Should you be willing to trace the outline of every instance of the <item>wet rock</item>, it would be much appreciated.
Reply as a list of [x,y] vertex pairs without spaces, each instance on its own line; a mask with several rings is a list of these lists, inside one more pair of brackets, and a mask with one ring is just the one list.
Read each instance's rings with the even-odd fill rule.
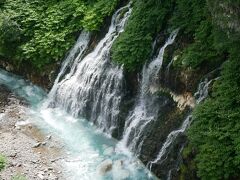
[[123,167],[123,161],[121,160],[117,160],[116,162],[115,160],[113,167],[117,167],[115,168],[120,169]]
[[104,161],[97,167],[97,172],[101,175],[103,175],[112,170],[113,163],[111,159],[108,159]]

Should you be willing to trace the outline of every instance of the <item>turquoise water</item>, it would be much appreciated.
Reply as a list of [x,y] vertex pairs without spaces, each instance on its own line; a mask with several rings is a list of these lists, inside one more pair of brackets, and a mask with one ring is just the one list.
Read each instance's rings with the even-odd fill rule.
[[[42,89],[35,85],[34,85],[18,76],[9,73],[0,69],[0,84],[5,86],[20,97],[24,98],[30,105],[29,112],[28,110],[29,117],[28,121],[37,125],[44,133],[56,136],[60,139],[67,154],[62,163],[66,169],[65,170],[66,179],[79,180],[97,179],[109,180],[114,179],[118,180],[122,179],[131,180],[138,180],[157,179],[144,167],[140,161],[135,158],[125,149],[116,147],[117,141],[100,132],[95,126],[84,119],[78,118],[74,118],[59,108],[50,108],[46,107],[44,102],[47,101],[47,93]],[[106,173],[101,172],[101,170],[104,166],[103,161],[112,164],[112,170]]]

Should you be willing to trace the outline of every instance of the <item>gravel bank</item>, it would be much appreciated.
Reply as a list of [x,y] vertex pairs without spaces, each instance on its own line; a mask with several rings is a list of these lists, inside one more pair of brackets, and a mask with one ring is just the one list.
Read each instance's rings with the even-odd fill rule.
[[52,135],[48,135],[44,134],[35,126],[31,124],[26,121],[27,117],[26,116],[27,104],[22,100],[18,98],[10,92],[7,89],[0,85],[0,154],[6,155],[7,161],[7,165],[5,169],[0,173],[0,179],[7,180],[11,180],[12,176],[20,175],[25,176],[27,180],[44,179],[51,180],[64,179],[63,176],[61,164],[62,157],[62,153],[61,149],[62,147],[56,137]]

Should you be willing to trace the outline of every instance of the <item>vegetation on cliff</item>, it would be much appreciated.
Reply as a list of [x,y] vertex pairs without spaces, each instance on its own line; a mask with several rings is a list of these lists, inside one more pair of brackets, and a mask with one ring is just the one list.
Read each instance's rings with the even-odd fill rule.
[[[240,128],[239,124],[240,114],[240,95],[239,97],[240,81],[240,57],[239,55],[240,33],[235,25],[228,26],[230,21],[235,22],[234,15],[227,17],[232,17],[226,22],[225,20],[224,13],[220,15],[219,12],[219,3],[227,3],[222,10],[228,13],[229,8],[232,6],[240,7],[240,3],[235,1],[231,2],[210,0],[206,2],[207,16],[208,18],[202,21],[196,31],[195,36],[195,41],[189,47],[185,49],[182,58],[184,63],[182,64],[195,68],[202,67],[201,63],[206,62],[211,65],[216,64],[220,65],[223,60],[225,61],[221,75],[214,85],[211,96],[204,103],[199,105],[194,111],[193,116],[193,124],[190,128],[188,135],[191,144],[196,153],[196,160],[195,158],[198,176],[202,179],[233,179],[239,177],[240,173],[240,140],[239,136]],[[201,28],[202,24],[205,24],[205,28]],[[217,17],[212,14],[218,14]],[[204,33],[208,31],[208,35]],[[235,13],[240,13],[236,11]]]
[[23,64],[28,64],[37,70],[41,70],[45,65],[61,60],[68,49],[70,49],[74,42],[79,31],[83,29],[89,30],[91,31],[98,30],[104,21],[104,19],[112,14],[118,4],[118,0],[109,1],[107,0],[93,0],[89,1],[77,0],[50,0],[52,1],[34,0],[29,1],[23,0],[7,0],[1,1],[0,8],[0,54],[3,58],[14,60],[13,65],[18,66]]
[[224,61],[223,71],[220,78],[214,86],[213,93],[209,99],[194,110],[194,122],[188,133],[188,137],[191,145],[197,154],[195,159],[198,177],[202,179],[229,179],[239,177],[240,173],[240,153],[239,155],[240,140],[239,136],[240,128],[238,124],[240,117],[240,97],[238,93],[240,86],[240,61],[239,51],[240,38],[239,1],[194,0],[158,1],[148,1],[140,0],[133,3],[133,13],[128,23],[124,33],[123,32],[113,46],[112,51],[112,57],[114,61],[124,65],[127,70],[132,71],[141,69],[142,65],[149,59],[152,49],[152,44],[156,35],[165,29],[170,30],[180,28],[180,35],[184,41],[176,53],[178,59],[174,62],[174,66],[179,69],[189,68],[195,70],[203,68],[214,69],[221,66]]
[[[239,136],[240,128],[239,122],[240,116],[240,98],[239,94],[240,84],[240,57],[239,53],[240,45],[240,0],[133,0],[133,11],[124,31],[114,43],[111,52],[112,59],[119,64],[123,64],[128,71],[139,71],[152,54],[152,45],[158,33],[167,34],[174,29],[180,28],[179,36],[184,40],[175,52],[176,58],[173,67],[181,70],[187,68],[193,70],[204,68],[214,69],[221,66],[225,60],[221,76],[214,85],[213,92],[209,98],[195,109],[193,115],[193,124],[189,131],[188,136],[192,148],[196,154],[195,161],[199,178],[205,179],[227,179],[239,177],[240,173],[240,140]],[[40,0],[5,0],[0,2],[0,56],[11,60],[15,66],[20,66],[25,63],[30,65],[37,70],[41,70],[47,65],[61,60],[66,52],[73,44],[77,36],[82,29],[93,31],[99,30],[105,19],[111,15],[120,1],[116,0],[51,0],[46,1]],[[3,163],[0,156],[0,170]]]
[[240,172],[240,139],[239,135],[240,129],[239,121],[240,117],[240,97],[239,93],[240,85],[240,62],[240,58],[238,50],[239,46],[230,54],[229,60],[225,63],[223,72],[221,77],[215,84],[212,96],[202,104],[198,106],[194,112],[194,122],[189,131],[189,136],[190,140],[197,152],[196,158],[198,174],[202,179],[230,179],[239,176]]
[[130,71],[140,70],[145,62],[149,59],[152,49],[152,45],[153,41],[157,34],[162,29],[169,11],[171,11],[173,1],[169,0],[165,1],[155,0],[133,0],[133,12],[128,22],[124,32],[120,36],[115,42],[112,48],[112,56],[113,60],[121,64],[124,64],[125,68]]
[[186,46],[179,51],[177,65],[181,67],[192,67],[194,70],[206,62],[214,64],[221,62],[224,54],[225,53],[223,49],[218,47],[219,43],[215,43],[220,33],[222,35],[218,27],[213,24],[211,14],[206,0],[177,0],[173,1],[165,0],[161,1],[151,0],[139,0],[133,2],[133,12],[124,31],[115,42],[112,49],[112,59],[117,62],[124,65],[127,70],[132,71],[139,70],[150,57],[152,50],[152,45],[156,36],[167,29],[170,31],[174,29],[180,29],[186,41]]
[[185,67],[189,67],[195,69],[201,67],[202,64],[206,65],[206,64],[212,64],[221,62],[221,59],[224,53],[224,49],[218,48],[219,44],[217,41],[217,36],[219,33],[222,35],[218,28],[213,24],[211,16],[208,5],[206,0],[195,0],[191,1],[183,0],[177,0],[174,12],[172,17],[169,23],[174,27],[179,27],[188,40],[187,44],[181,52],[178,57],[178,65]]

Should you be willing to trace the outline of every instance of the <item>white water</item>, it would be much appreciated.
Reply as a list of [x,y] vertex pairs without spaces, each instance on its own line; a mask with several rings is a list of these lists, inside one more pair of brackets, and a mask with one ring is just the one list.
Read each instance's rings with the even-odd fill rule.
[[160,107],[154,102],[158,99],[152,94],[152,91],[151,87],[156,83],[159,72],[162,66],[164,53],[166,48],[173,43],[177,35],[178,31],[179,30],[175,30],[170,36],[167,40],[164,45],[160,50],[158,56],[151,61],[150,64],[145,64],[142,73],[141,88],[138,96],[138,100],[133,111],[130,114],[126,121],[125,126],[123,137],[121,141],[118,146],[121,147],[127,147],[133,152],[137,155],[140,153],[142,144],[144,140],[143,133],[148,124],[155,120],[158,114]]
[[[113,16],[109,31],[92,52],[83,58],[84,54],[89,42],[90,35],[84,31],[80,36],[78,41],[65,60],[53,87],[48,97],[44,91],[28,82],[24,81],[21,77],[13,75],[4,71],[0,70],[0,84],[3,84],[19,96],[25,98],[31,105],[28,112],[28,117],[27,121],[37,125],[46,135],[51,134],[59,138],[64,146],[62,150],[68,152],[66,157],[61,160],[62,165],[66,168],[64,172],[67,179],[73,180],[106,179],[117,179],[115,180],[125,179],[136,180],[155,179],[154,176],[149,175],[149,171],[145,169],[141,162],[135,158],[115,150],[116,141],[108,136],[103,134],[88,121],[83,118],[79,118],[79,116],[88,116],[89,120],[93,122],[104,131],[110,135],[117,125],[117,117],[119,105],[121,99],[122,77],[122,68],[111,63],[109,59],[109,51],[114,41],[117,37],[124,29],[124,25],[131,13],[130,4],[116,12]],[[99,169],[103,168],[106,161],[112,162],[113,166],[112,170],[104,174],[100,173]],[[127,12],[122,17],[122,14],[127,8]]]
[[[168,135],[166,140],[162,146],[157,156],[154,160],[149,162],[148,164],[151,170],[153,164],[159,163],[160,164],[166,158],[167,158],[168,153],[171,146],[178,136],[186,131],[186,129],[190,126],[192,118],[192,115],[188,115],[184,121],[182,125],[179,129],[173,131]],[[198,87],[198,89],[194,96],[195,96],[196,100],[196,104],[198,104],[202,102],[206,97],[207,99],[209,86],[215,79],[213,80],[208,81],[208,79],[206,79],[200,83]]]
[[[110,62],[110,48],[120,33],[124,31],[124,26],[132,11],[129,5],[120,9],[113,15],[110,27],[108,32],[93,51],[82,59],[81,56],[76,58],[76,62],[71,68],[70,72],[61,80],[58,77],[50,94],[51,105],[64,109],[75,117],[85,117],[98,126],[103,131],[110,135],[114,131],[118,124],[119,105],[121,101],[122,94],[123,72],[122,68]],[[65,65],[69,62],[63,64],[63,70],[65,69]],[[85,44],[87,44],[87,40],[84,40]],[[121,15],[125,12],[124,17]],[[127,9],[127,12],[124,11]],[[74,47],[73,51],[75,51]]]
[[[128,156],[123,153],[119,153],[115,151],[116,141],[114,139],[107,137],[103,134],[94,126],[90,124],[87,120],[79,118],[75,118],[59,108],[47,108],[43,104],[47,97],[46,93],[40,88],[24,80],[20,77],[6,72],[0,69],[0,85],[4,85],[17,95],[27,100],[31,105],[27,111],[26,119],[23,121],[35,124],[46,136],[50,134],[53,136],[58,138],[64,146],[62,150],[68,153],[64,155],[60,161],[64,168],[65,179],[72,180],[87,180],[92,179],[101,180],[107,180],[114,179],[119,180],[128,179],[133,180],[137,179],[141,180],[150,179],[155,179],[155,177],[150,175],[151,177],[148,176],[149,173],[144,167],[141,162],[133,157]],[[113,164],[113,169],[105,174],[99,173],[98,168],[103,166],[102,162],[109,159]]]
[[172,59],[169,63],[166,68],[165,74],[165,78],[167,82],[170,81],[166,78],[169,78],[169,72],[172,65],[174,61],[174,58],[172,58]]
[[[76,69],[76,68],[78,64],[81,60],[84,54],[84,53],[88,46],[90,39],[90,33],[88,32],[83,31],[80,35],[77,41],[74,46],[70,51],[66,58],[65,59],[62,64],[62,66],[58,75],[50,92],[48,96],[51,101],[54,97],[59,87],[63,81],[60,79],[62,78],[66,75],[65,79],[66,79],[70,78]],[[70,72],[66,73],[69,68],[70,70]],[[65,74],[67,73],[67,75]]]

